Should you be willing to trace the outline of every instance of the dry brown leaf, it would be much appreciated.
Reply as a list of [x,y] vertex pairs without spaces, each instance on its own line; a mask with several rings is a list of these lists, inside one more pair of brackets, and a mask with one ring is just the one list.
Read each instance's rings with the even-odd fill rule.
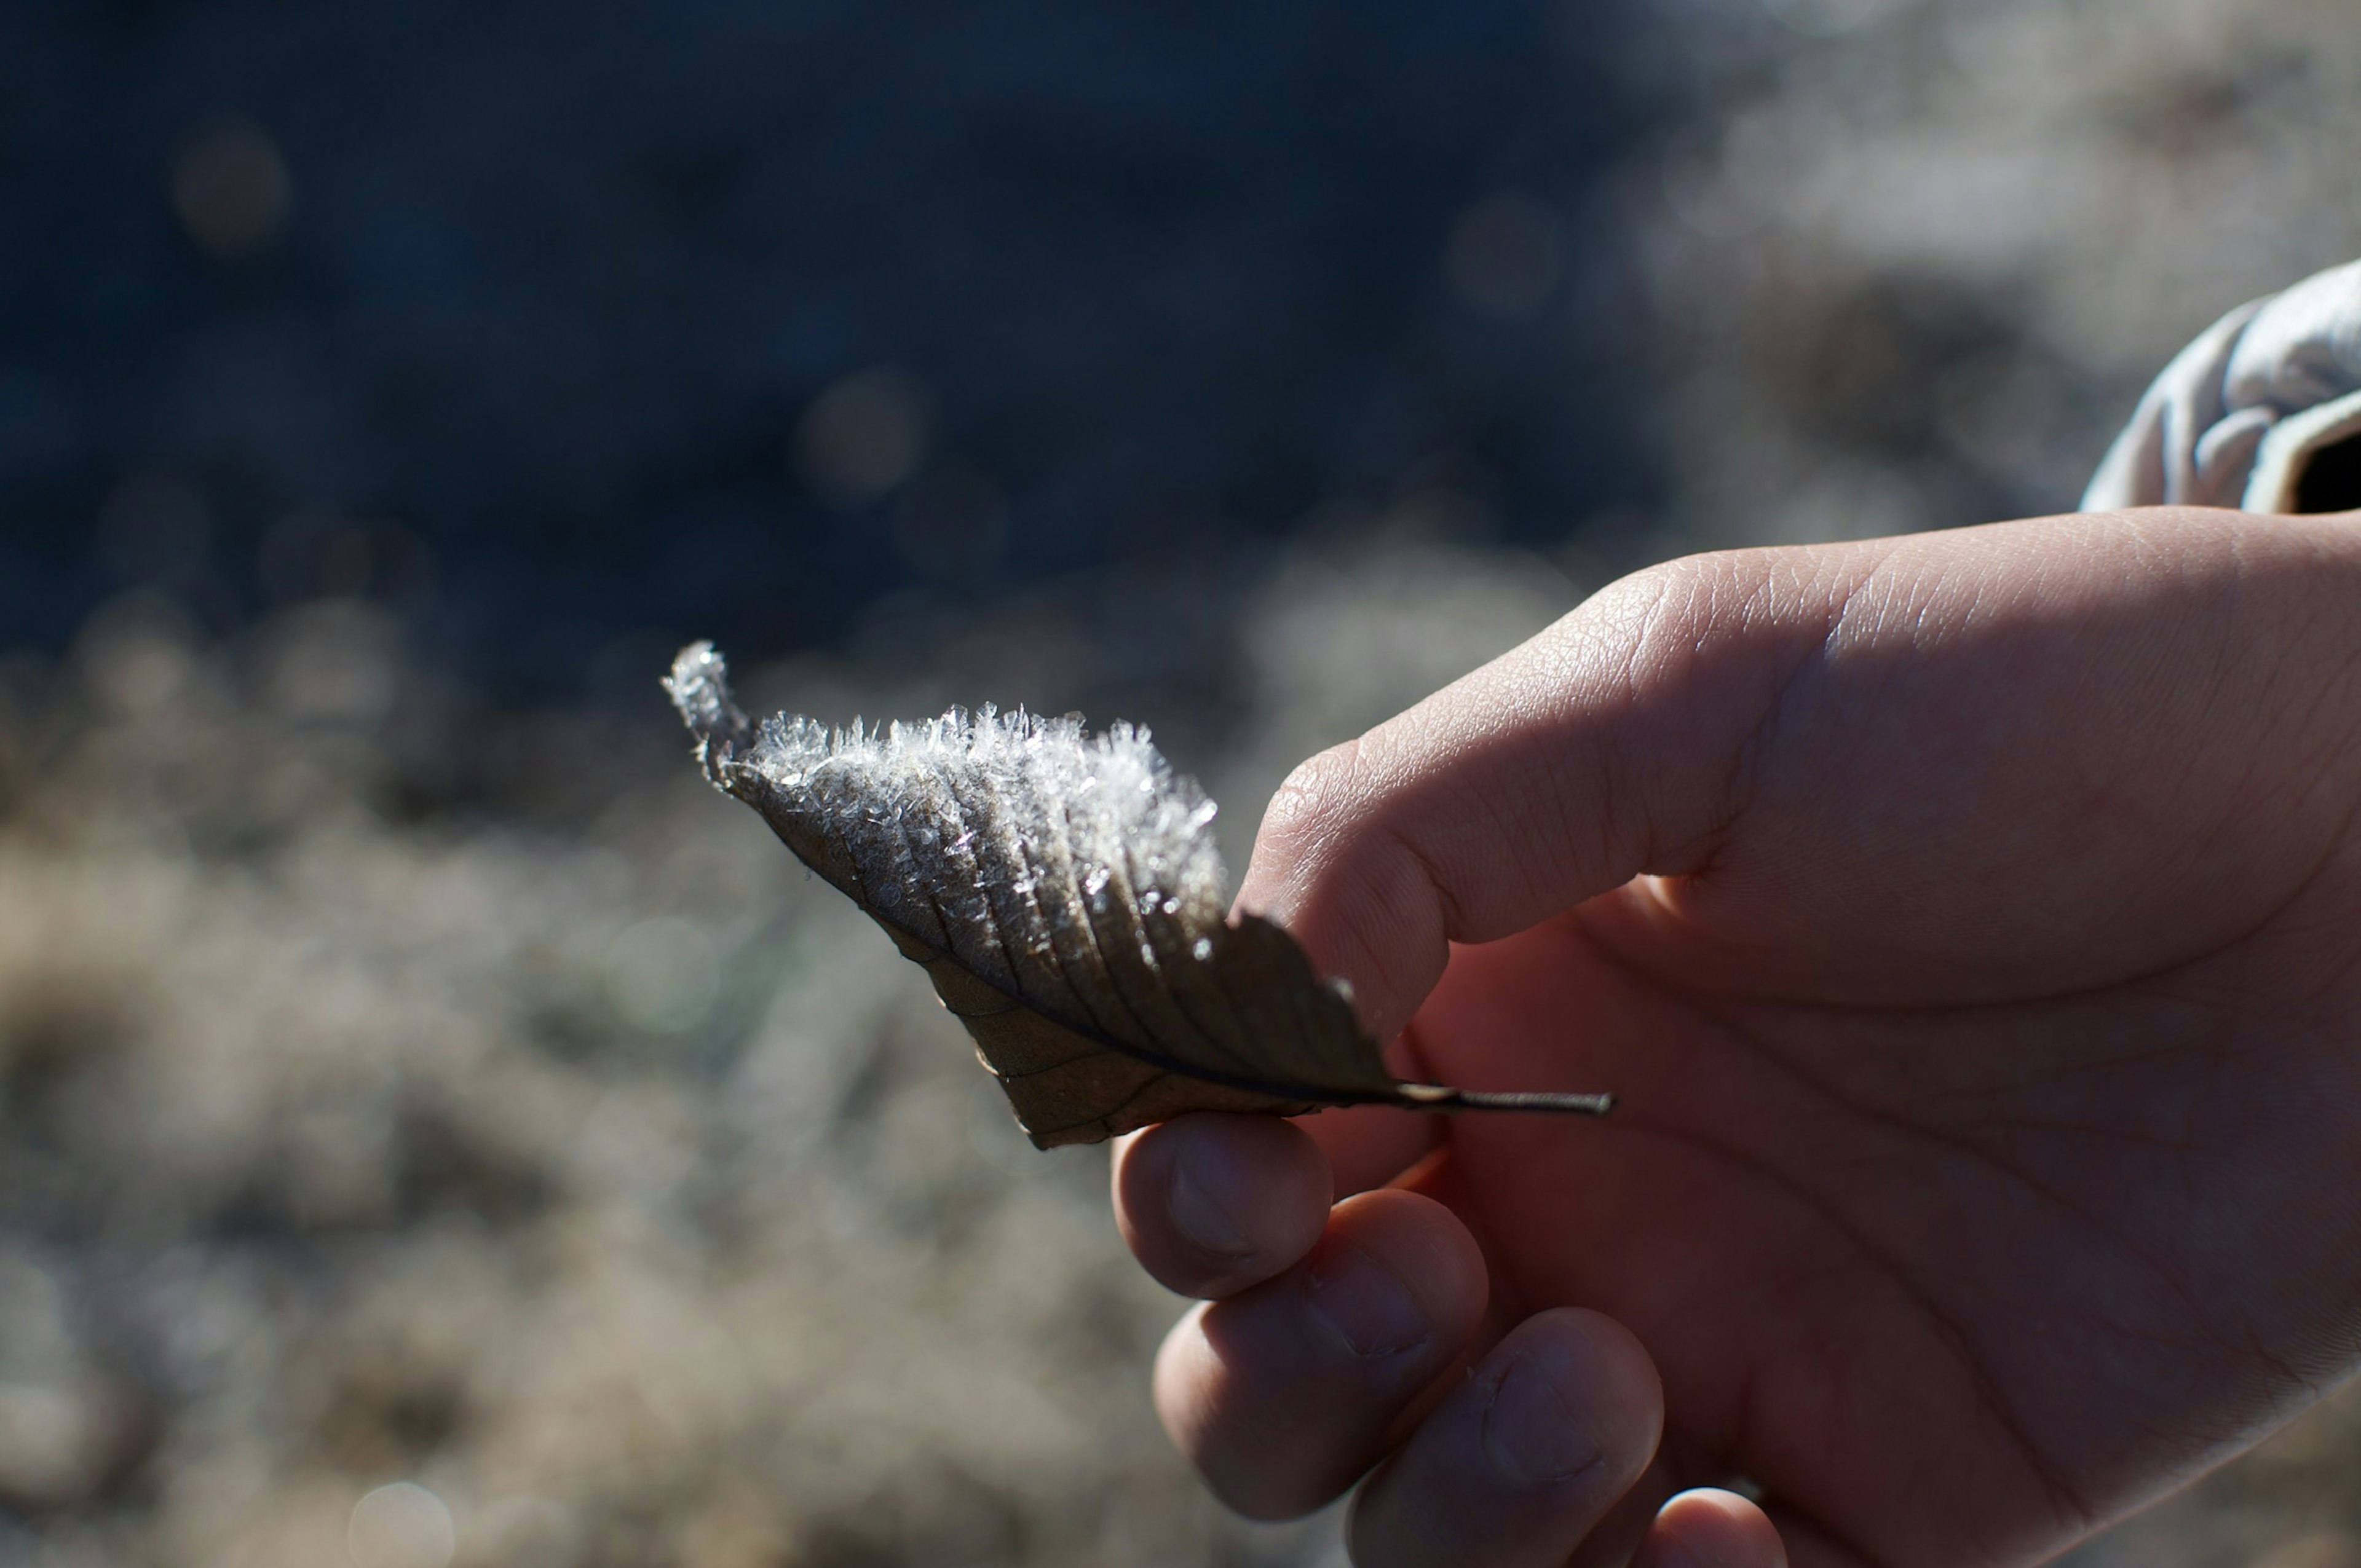
[[1317,978],[1301,948],[1280,928],[1253,915],[1226,916],[1222,872],[1209,829],[1214,808],[1189,781],[1173,774],[1142,732],[1126,724],[1093,737],[1075,719],[954,710],[933,721],[840,730],[783,714],[755,729],[730,697],[723,659],[702,642],[681,652],[665,685],[694,736],[706,773],[719,789],[755,808],[799,858],[885,928],[906,957],[925,967],[946,1007],[962,1021],[1037,1146],[1097,1142],[1192,1109],[1297,1113],[1325,1106],[1378,1103],[1421,1109],[1605,1113],[1609,1095],[1485,1094],[1394,1080],[1339,987]]

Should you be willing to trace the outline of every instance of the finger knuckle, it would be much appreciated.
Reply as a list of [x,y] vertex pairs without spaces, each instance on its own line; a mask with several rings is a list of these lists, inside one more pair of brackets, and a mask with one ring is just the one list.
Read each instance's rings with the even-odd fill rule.
[[1258,835],[1260,848],[1300,852],[1323,842],[1334,840],[1347,830],[1367,794],[1367,773],[1361,740],[1353,740],[1323,751],[1298,765],[1284,780],[1267,808]]

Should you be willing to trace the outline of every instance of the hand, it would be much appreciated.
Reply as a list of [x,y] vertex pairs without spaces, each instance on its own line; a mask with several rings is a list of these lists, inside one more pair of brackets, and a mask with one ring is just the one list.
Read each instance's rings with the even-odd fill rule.
[[1258,1518],[1308,1511],[1365,1475],[1349,1532],[1357,1564],[1660,1564],[2020,1563],[2042,1558],[2259,1438],[2347,1375],[2361,1346],[2361,533],[2345,520],[2158,510],[1678,561],[1614,585],[1543,635],[1294,776],[1271,806],[1243,893],[1342,977],[1402,1074],[1485,1088],[1615,1091],[1608,1121],[1335,1112],[1302,1122],[1192,1115],[1136,1135],[1116,1157],[1118,1216],[1142,1263],[1173,1288],[1212,1299],[1173,1331],[1155,1377],[1166,1425],[1224,1500]]

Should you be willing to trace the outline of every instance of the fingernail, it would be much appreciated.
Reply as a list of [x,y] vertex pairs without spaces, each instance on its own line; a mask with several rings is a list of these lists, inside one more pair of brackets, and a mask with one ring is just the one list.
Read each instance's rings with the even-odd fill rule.
[[1316,1257],[1306,1274],[1305,1299],[1312,1318],[1356,1359],[1376,1360],[1397,1354],[1425,1341],[1432,1332],[1424,1312],[1401,1281],[1384,1266],[1359,1251],[1343,1245]]
[[1187,1158],[1173,1159],[1167,1191],[1168,1213],[1176,1229],[1195,1245],[1218,1255],[1241,1258],[1250,1256],[1256,1249],[1229,1212],[1190,1175]]
[[1520,1354],[1503,1370],[1483,1418],[1483,1441],[1487,1455],[1494,1468],[1517,1486],[1538,1486],[1557,1483],[1600,1464],[1601,1456],[1596,1439],[1574,1415],[1554,1379],[1530,1357]]

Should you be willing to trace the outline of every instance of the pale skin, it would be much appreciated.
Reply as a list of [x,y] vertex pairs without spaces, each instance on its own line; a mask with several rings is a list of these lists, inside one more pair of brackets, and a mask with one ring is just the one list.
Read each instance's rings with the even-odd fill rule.
[[1616,1091],[1607,1121],[1346,1111],[1298,1121],[1193,1114],[1126,1139],[1115,1163],[1118,1221],[1151,1275],[1207,1304],[1174,1329],[1154,1377],[1164,1422],[1223,1500],[1257,1518],[1300,1515],[1358,1485],[1348,1533],[1361,1568],[1619,1563],[1742,1568],[2035,1563],[2250,1444],[2335,1387],[2361,1355],[2361,517],[2280,519],[2167,509],[1675,562],[1612,586],[1548,631],[1290,778],[1269,809],[1239,902],[1278,918],[1338,976],[1403,1075],[1482,1088]]

